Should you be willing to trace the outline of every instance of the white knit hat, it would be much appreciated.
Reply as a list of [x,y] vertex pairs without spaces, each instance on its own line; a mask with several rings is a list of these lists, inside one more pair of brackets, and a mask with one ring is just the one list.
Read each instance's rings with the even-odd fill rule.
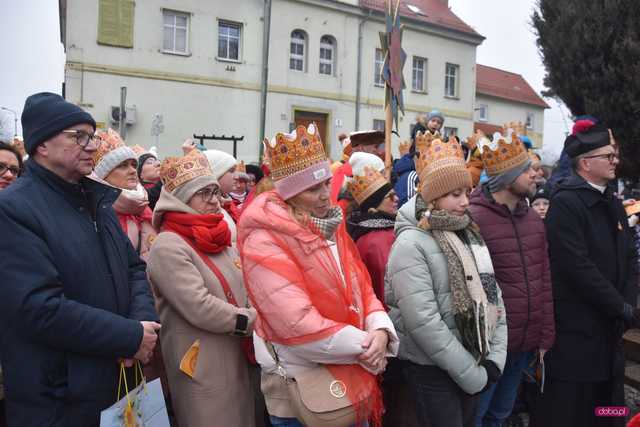
[[130,159],[137,160],[137,155],[131,148],[125,145],[118,133],[111,129],[105,131],[99,131],[98,134],[103,141],[93,156],[94,162],[94,174],[103,180],[118,166],[123,162]]
[[364,175],[364,170],[365,166],[370,167],[380,172],[383,172],[385,168],[384,162],[382,160],[379,156],[373,154],[362,152],[356,152],[351,155],[349,159],[349,163],[352,169],[353,175]]
[[203,153],[207,158],[212,171],[217,181],[227,172],[232,168],[237,165],[237,160],[230,154],[226,152],[218,150],[213,149],[209,149],[203,152]]

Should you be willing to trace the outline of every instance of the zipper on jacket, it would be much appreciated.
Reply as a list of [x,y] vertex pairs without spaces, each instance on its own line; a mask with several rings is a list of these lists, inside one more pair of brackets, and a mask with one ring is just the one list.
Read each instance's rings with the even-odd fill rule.
[[519,347],[521,352],[525,343],[528,330],[528,326],[531,320],[531,302],[530,289],[527,270],[524,255],[522,249],[521,242],[518,230],[515,222],[513,218],[513,214],[509,210],[509,217],[513,226],[515,232],[516,238],[518,245],[518,250],[520,255],[524,276],[527,295],[527,321],[524,328],[522,340]]

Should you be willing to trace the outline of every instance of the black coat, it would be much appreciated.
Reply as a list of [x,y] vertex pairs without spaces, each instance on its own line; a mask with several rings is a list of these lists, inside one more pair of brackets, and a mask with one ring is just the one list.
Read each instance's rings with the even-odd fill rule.
[[622,350],[622,335],[624,331],[623,308],[625,302],[635,305],[636,290],[636,257],[633,234],[629,228],[625,212],[620,200],[614,197],[609,188],[603,194],[580,177],[573,175],[566,180],[554,191],[546,221],[552,276],[556,323],[556,341],[547,358],[548,374],[558,380],[578,382],[597,382],[609,380],[624,374],[624,360]]
[[0,271],[2,275],[0,290],[0,338],[8,426],[98,426],[100,411],[115,403],[119,370],[116,360],[120,357],[131,357],[137,352],[143,333],[139,320],[158,320],[145,271],[146,265],[139,258],[121,227],[111,206],[120,192],[85,178],[78,184],[70,184],[33,161],[28,161],[25,175],[0,194]]

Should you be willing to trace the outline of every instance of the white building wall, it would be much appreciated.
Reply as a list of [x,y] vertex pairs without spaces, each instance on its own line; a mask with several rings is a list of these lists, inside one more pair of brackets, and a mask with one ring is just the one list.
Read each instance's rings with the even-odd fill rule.
[[[244,135],[246,140],[238,144],[240,157],[246,161],[257,161],[259,138],[263,2],[258,0],[240,0],[233,2],[188,0],[138,1],[135,6],[134,45],[132,49],[97,45],[98,1],[67,0],[67,52],[66,97],[86,109],[100,122],[109,125],[110,106],[119,106],[120,86],[128,87],[127,104],[137,109],[137,124],[128,127],[127,142],[147,147],[156,144],[150,130],[153,114],[163,114],[165,129],[159,140],[160,156],[179,154],[182,141],[194,133]],[[272,11],[266,134],[269,138],[279,131],[289,131],[296,109],[328,113],[327,140],[332,158],[340,157],[337,134],[355,130],[355,108],[359,11],[356,0],[344,0],[343,10],[296,0],[274,0]],[[400,138],[394,137],[394,144],[407,137],[417,114],[436,108],[445,112],[447,127],[457,127],[461,136],[471,134],[473,126],[473,102],[475,94],[475,44],[446,38],[412,24],[405,29],[403,46],[408,56],[404,71],[407,88],[405,92],[406,115],[399,123]],[[379,45],[379,32],[384,30],[383,22],[370,19],[364,25],[362,63],[360,129],[372,128],[374,119],[383,119],[384,89],[374,86],[374,66],[375,50]],[[189,56],[162,53],[162,8],[189,13]],[[216,60],[218,19],[242,23],[241,59],[238,63]],[[289,70],[289,45],[291,32],[297,28],[307,32],[307,67],[305,73]],[[319,74],[320,37],[330,34],[337,42],[337,61],[333,77]],[[427,94],[411,92],[412,60],[414,55],[428,58]],[[445,99],[444,94],[445,62],[459,64],[459,99]],[[205,145],[231,151],[231,143],[208,141]]]

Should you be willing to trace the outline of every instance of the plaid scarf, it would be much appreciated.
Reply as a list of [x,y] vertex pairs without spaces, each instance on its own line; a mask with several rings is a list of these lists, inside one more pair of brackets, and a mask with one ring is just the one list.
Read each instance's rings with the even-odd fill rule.
[[478,361],[484,359],[490,351],[489,342],[494,333],[498,317],[497,301],[498,302],[497,286],[489,252],[477,228],[468,215],[456,216],[442,210],[430,211],[422,198],[418,196],[416,207],[420,227],[430,231],[447,259],[449,283],[451,289],[455,322],[461,337],[462,344]]
[[318,218],[310,215],[310,224],[315,231],[327,240],[334,241],[335,234],[338,228],[342,224],[343,218],[343,213],[341,208],[337,206],[333,206],[329,211],[325,218]]

